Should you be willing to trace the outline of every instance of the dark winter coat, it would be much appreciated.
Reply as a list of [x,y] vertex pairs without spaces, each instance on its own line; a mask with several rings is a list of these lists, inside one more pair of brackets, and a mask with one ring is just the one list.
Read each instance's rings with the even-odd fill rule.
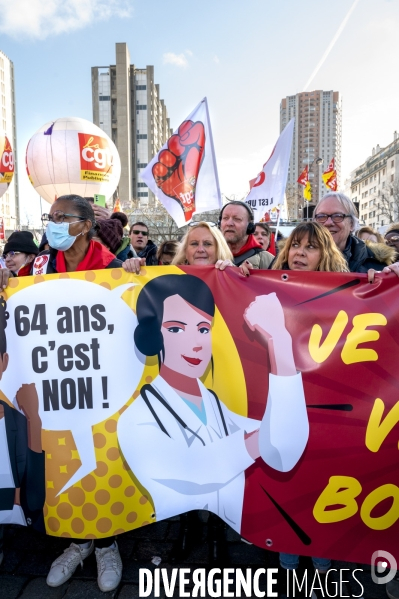
[[148,266],[153,266],[158,265],[158,260],[156,256],[157,250],[157,246],[150,240],[148,240],[146,247],[137,254],[139,258],[145,258],[147,267]]
[[380,271],[386,266],[395,262],[395,250],[384,244],[380,243],[365,242],[355,236],[350,235],[343,253],[348,265],[350,272],[366,273],[371,268]]

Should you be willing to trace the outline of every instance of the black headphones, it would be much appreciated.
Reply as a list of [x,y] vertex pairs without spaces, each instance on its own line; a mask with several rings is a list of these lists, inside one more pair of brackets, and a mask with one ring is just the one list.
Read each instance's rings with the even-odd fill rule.
[[254,233],[256,228],[254,220],[254,214],[252,208],[246,203],[242,201],[235,200],[229,202],[221,209],[218,220],[217,225],[220,230],[223,212],[226,207],[230,205],[236,205],[244,207],[247,211],[249,215],[249,222],[247,227],[246,234],[249,235]]

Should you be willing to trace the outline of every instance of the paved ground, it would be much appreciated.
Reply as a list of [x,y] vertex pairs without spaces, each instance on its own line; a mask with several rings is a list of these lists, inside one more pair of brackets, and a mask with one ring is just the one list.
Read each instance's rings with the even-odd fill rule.
[[[114,592],[105,594],[100,592],[96,583],[96,566],[94,554],[85,561],[83,569],[78,568],[74,576],[60,588],[52,589],[47,586],[45,580],[51,563],[69,543],[66,539],[61,539],[43,536],[22,527],[12,526],[6,527],[4,551],[5,555],[3,563],[0,567],[0,599],[106,599],[110,597],[117,599],[131,599],[139,597],[139,568],[155,569],[151,561],[154,556],[159,556],[162,560],[160,566],[169,570],[173,567],[186,568],[206,568],[208,560],[206,536],[206,523],[203,527],[202,539],[199,539],[198,547],[184,563],[172,566],[168,562],[168,556],[177,533],[179,524],[177,520],[171,520],[159,523],[119,536],[118,542],[124,566],[122,583]],[[277,554],[247,544],[241,541],[239,536],[230,530],[228,536],[230,568],[254,569],[278,566]],[[364,599],[387,599],[384,586],[372,584],[368,567],[363,566],[364,572],[358,576],[365,588]],[[342,562],[333,562],[334,568],[362,567]],[[339,597],[351,596],[348,588],[344,585]],[[354,595],[359,595],[359,587],[355,586],[353,590]],[[182,597],[177,588],[173,597]],[[165,597],[165,593],[161,590],[161,598]]]

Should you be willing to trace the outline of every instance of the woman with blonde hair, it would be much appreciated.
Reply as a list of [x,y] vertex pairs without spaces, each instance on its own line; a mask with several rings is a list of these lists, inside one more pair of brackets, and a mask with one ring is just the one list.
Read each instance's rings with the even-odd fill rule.
[[358,238],[365,242],[380,243],[385,243],[383,236],[372,228],[368,226],[364,226],[358,230],[355,234]]
[[342,254],[337,247],[329,231],[324,227],[315,222],[304,222],[297,226],[290,234],[274,263],[271,269],[277,269],[305,271],[345,272],[349,271],[346,261]]
[[[187,264],[188,265],[213,265],[220,270],[224,270],[228,265],[236,268],[233,262],[233,256],[224,237],[215,223],[211,223],[204,221],[191,223],[186,234],[182,239],[181,244],[172,264],[177,265]],[[239,268],[241,274],[249,276],[249,264],[243,263]]]

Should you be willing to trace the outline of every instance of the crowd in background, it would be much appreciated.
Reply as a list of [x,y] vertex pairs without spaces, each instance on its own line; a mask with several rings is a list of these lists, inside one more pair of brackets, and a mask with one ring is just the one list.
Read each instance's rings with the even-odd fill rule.
[[[223,206],[217,223],[201,221],[190,223],[183,238],[165,240],[157,246],[150,238],[149,226],[141,220],[128,226],[128,216],[119,212],[113,213],[93,203],[92,199],[72,195],[60,197],[52,204],[49,214],[42,215],[46,230],[39,246],[30,231],[14,231],[5,243],[0,280],[0,285],[3,289],[7,286],[9,277],[122,267],[129,272],[140,274],[142,267],[178,265],[198,266],[213,265],[221,271],[234,267],[241,277],[249,277],[252,270],[265,269],[276,270],[367,273],[371,284],[377,271],[399,275],[399,222],[391,224],[383,236],[369,227],[360,227],[355,205],[344,194],[329,192],[317,205],[312,220],[297,225],[288,237],[276,239],[269,225],[264,222],[256,223],[252,209],[243,202],[233,201]],[[98,567],[98,583],[102,592],[115,589],[121,580],[122,566],[116,540],[112,538],[86,542],[80,539],[73,539],[69,548],[53,562],[46,582],[51,586],[59,586],[71,577],[79,563],[95,551]],[[198,517],[190,513],[182,516],[179,537],[175,544],[171,561],[185,560],[197,539]],[[216,517],[212,517],[210,531],[210,561],[215,564],[226,557],[224,524]],[[292,570],[298,568],[299,556],[280,553],[281,568]],[[331,566],[329,559],[313,557],[314,565],[322,578]],[[387,589],[393,598],[399,597],[399,580],[393,580]],[[0,561],[2,558],[2,528],[0,524]]]

